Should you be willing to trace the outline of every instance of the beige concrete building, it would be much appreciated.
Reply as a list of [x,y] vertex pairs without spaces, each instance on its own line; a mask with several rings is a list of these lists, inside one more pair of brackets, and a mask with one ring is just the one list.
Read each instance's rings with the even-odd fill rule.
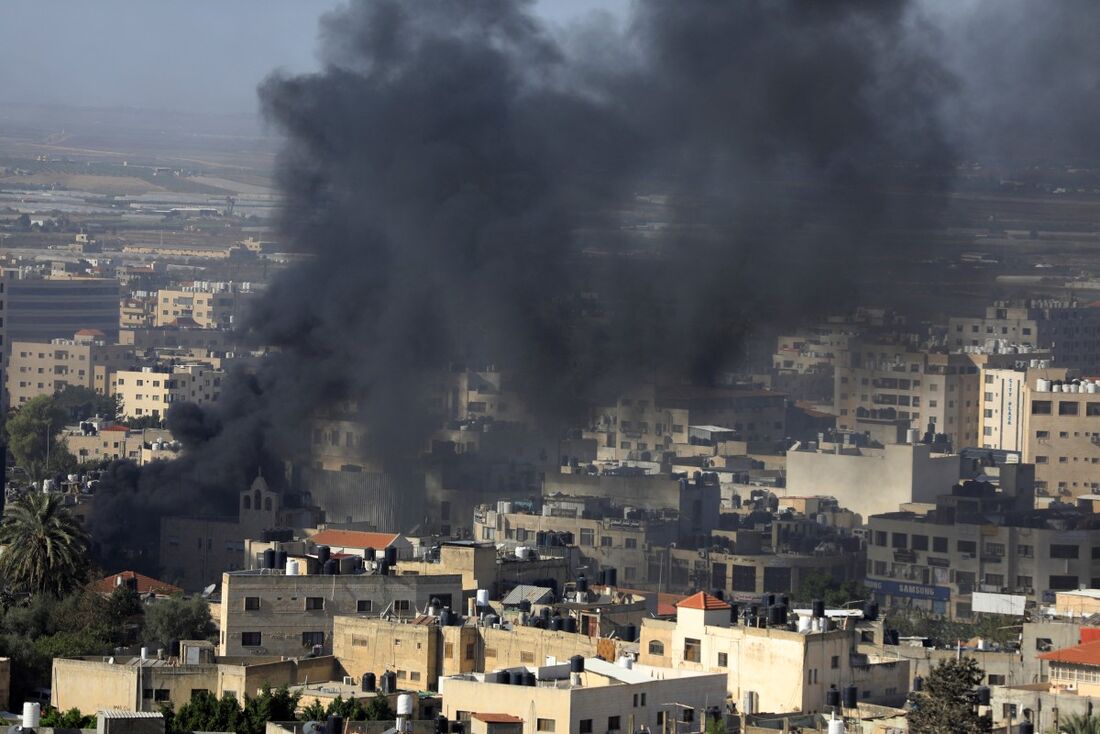
[[535,558],[518,557],[513,553],[498,550],[494,543],[463,541],[443,542],[439,548],[438,557],[428,560],[409,560],[399,561],[395,569],[398,574],[434,575],[459,574],[462,578],[463,595],[468,598],[479,589],[486,589],[494,600],[500,598],[517,585],[534,583],[554,579],[562,589],[565,583],[572,580],[572,566],[568,554]]
[[1069,301],[1033,300],[1029,301],[1001,301],[988,306],[983,317],[958,317],[949,319],[948,342],[953,348],[988,348],[1000,345],[1020,345],[1039,350],[1051,350],[1058,364],[1064,367],[1086,369],[1100,368],[1100,309]]
[[961,467],[959,455],[933,453],[931,444],[915,443],[911,444],[889,444],[883,447],[844,446],[839,444],[797,445],[787,453],[786,487],[773,490],[778,495],[815,495],[835,497],[839,505],[865,517],[873,514],[896,511],[902,503],[933,502],[937,496],[948,491],[960,478]]
[[133,329],[146,328],[155,326],[155,318],[157,302],[155,298],[143,298],[132,297],[122,299],[120,306],[120,329]]
[[127,418],[137,418],[145,416],[164,418],[173,402],[192,402],[202,405],[218,400],[225,373],[203,364],[174,365],[170,370],[160,371],[149,367],[138,370],[124,370],[113,373],[113,393],[121,399],[123,415]]
[[581,672],[571,673],[569,662],[525,666],[522,672],[528,672],[534,685],[510,685],[495,680],[500,674],[467,674],[445,677],[440,680],[444,714],[450,719],[467,720],[478,714],[503,714],[523,720],[523,734],[592,734],[599,732],[675,731],[684,734],[703,731],[709,708],[725,706],[724,675],[683,670],[659,669],[644,665],[625,666],[595,658],[586,658]]
[[251,294],[243,290],[236,284],[223,284],[200,284],[178,289],[163,289],[158,292],[155,319],[155,326],[161,327],[188,322],[200,328],[217,329],[231,329],[239,325]]
[[1100,490],[1100,389],[1092,380],[1079,381],[1065,370],[1039,369],[1029,370],[1023,388],[1024,451],[1022,460],[1035,465],[1036,491],[1040,496],[1067,497],[1090,494]]
[[826,710],[826,692],[831,688],[841,689],[849,685],[858,686],[860,702],[901,705],[909,690],[908,662],[899,660],[883,661],[856,652],[856,646],[860,638],[854,619],[848,619],[850,628],[821,631],[794,631],[787,626],[759,627],[731,622],[731,606],[703,591],[678,603],[676,621],[646,619],[642,628],[639,661],[645,664],[679,670],[716,672],[724,674],[727,693],[738,703],[751,698],[756,712],[820,712]]
[[10,405],[16,407],[39,395],[52,395],[70,385],[89,388],[101,394],[110,394],[110,375],[117,370],[133,368],[136,358],[132,347],[108,344],[102,333],[92,330],[82,330],[69,339],[55,339],[48,342],[12,341],[6,383]]
[[290,656],[307,654],[316,648],[327,654],[333,650],[334,616],[359,614],[388,615],[400,619],[413,619],[425,610],[433,598],[440,600],[443,606],[450,606],[461,598],[461,576],[385,576],[374,573],[331,575],[304,575],[288,574],[276,569],[223,573],[221,589],[220,634],[219,652],[223,655],[269,654]]
[[53,660],[50,704],[63,712],[75,707],[85,713],[109,709],[158,712],[166,704],[178,709],[200,691],[206,691],[219,697],[228,692],[242,700],[245,694],[253,696],[266,684],[274,688],[307,681],[341,680],[343,670],[332,656],[284,660],[278,657],[228,658],[211,659],[206,662],[186,662],[188,642],[183,642],[179,659],[153,655],[148,659],[120,656],[73,658],[57,658]]
[[111,425],[101,426],[93,432],[83,430],[77,426],[69,426],[56,437],[63,440],[69,450],[80,462],[118,459],[128,459],[143,465],[155,459],[174,458],[180,449],[167,429],[152,428],[139,430],[130,430],[123,426]]

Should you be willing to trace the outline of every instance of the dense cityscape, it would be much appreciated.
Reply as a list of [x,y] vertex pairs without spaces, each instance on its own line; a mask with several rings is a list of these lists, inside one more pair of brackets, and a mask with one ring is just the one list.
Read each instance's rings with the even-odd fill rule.
[[[0,12],[26,32],[0,31],[0,405],[3,423],[0,541],[0,718],[22,732],[313,734],[1100,733],[1100,437],[1100,150],[1096,150],[1100,9],[1085,2],[764,2],[357,0],[318,7],[246,0],[226,11],[226,24],[257,22],[253,34],[191,38],[222,6],[18,3]],[[82,70],[67,57],[130,12],[165,29],[165,55],[148,60],[155,96],[111,48]],[[89,29],[51,61],[35,39],[62,18]],[[211,57],[175,67],[172,49],[203,40]],[[17,53],[36,59],[21,76],[3,72]],[[221,81],[194,70],[241,60]],[[299,69],[286,43],[310,49],[314,60]]]

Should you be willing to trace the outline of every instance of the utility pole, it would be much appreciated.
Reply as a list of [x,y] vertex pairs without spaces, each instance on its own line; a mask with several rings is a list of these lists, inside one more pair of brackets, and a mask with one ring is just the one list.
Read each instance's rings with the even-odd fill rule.
[[[50,432],[52,421],[47,418],[46,427],[46,453],[45,472],[48,476],[49,472],[50,444]],[[43,482],[43,489],[45,489],[45,476]]]

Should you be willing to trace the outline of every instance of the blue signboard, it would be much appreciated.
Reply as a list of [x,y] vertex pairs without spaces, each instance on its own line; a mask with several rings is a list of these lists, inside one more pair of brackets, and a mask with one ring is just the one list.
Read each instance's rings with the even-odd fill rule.
[[948,601],[950,597],[950,589],[947,587],[926,585],[888,580],[865,579],[864,586],[876,593],[882,595],[939,601]]

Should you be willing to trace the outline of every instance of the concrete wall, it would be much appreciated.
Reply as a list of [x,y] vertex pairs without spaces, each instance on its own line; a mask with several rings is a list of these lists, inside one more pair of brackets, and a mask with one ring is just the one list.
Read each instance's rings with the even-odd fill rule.
[[840,505],[863,516],[897,511],[900,504],[908,502],[933,502],[938,494],[948,493],[960,477],[960,461],[957,455],[931,455],[928,445],[891,444],[880,450],[866,450],[867,454],[856,455],[795,451],[787,453],[787,495],[823,495],[835,497]]
[[334,618],[333,652],[349,675],[359,679],[366,672],[373,672],[379,681],[383,673],[392,670],[398,674],[398,687],[416,689],[435,689],[442,666],[441,653],[441,638],[438,626],[406,624],[377,618],[342,616]]
[[[143,666],[83,660],[55,658],[53,662],[51,689],[51,705],[63,711],[75,707],[86,713],[106,709],[157,711],[163,703],[171,703],[177,707],[190,700],[193,690],[204,689],[214,693],[218,693],[218,671],[215,665],[204,665],[180,667],[156,666]],[[144,693],[150,691],[153,695],[146,697]]]

